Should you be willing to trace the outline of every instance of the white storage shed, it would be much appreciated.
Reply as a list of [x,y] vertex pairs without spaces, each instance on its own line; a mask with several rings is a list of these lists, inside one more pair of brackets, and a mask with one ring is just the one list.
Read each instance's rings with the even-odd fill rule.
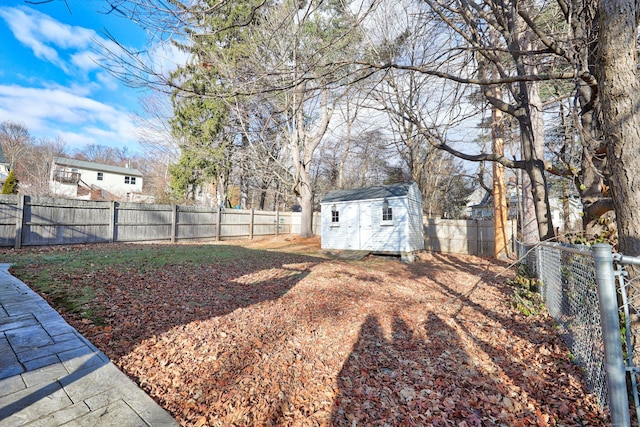
[[422,198],[416,183],[402,183],[404,184],[387,185],[356,189],[334,191],[325,196],[321,202],[321,245],[322,249],[361,250],[387,254],[397,254],[404,257],[424,249],[422,209]]

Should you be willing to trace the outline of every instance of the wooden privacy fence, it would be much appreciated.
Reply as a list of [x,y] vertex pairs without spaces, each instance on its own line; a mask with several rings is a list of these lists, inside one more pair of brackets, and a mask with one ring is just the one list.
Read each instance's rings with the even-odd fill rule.
[[[424,230],[425,250],[433,252],[439,252],[465,254],[481,256],[494,256],[494,222],[491,220],[467,220],[435,219],[423,217]],[[516,222],[510,219],[507,224],[507,228],[506,232],[508,241],[513,245],[513,239]]]
[[[296,234],[300,232],[301,213],[290,212],[226,209],[222,210],[190,206],[110,202],[60,199],[19,195],[0,195],[0,246],[19,248],[23,246],[116,242],[199,240],[224,240],[248,238],[285,234]],[[493,256],[493,222],[478,220],[449,220],[424,218],[424,231],[425,249],[431,251],[489,256]],[[315,212],[313,230],[320,232],[320,214]],[[508,234],[511,240],[514,223],[509,221]]]
[[294,233],[300,229],[300,213],[229,209],[222,210],[189,206],[110,202],[60,199],[19,195],[0,195],[0,246],[11,246],[18,248],[23,246],[113,242],[200,240],[212,239],[221,240]]

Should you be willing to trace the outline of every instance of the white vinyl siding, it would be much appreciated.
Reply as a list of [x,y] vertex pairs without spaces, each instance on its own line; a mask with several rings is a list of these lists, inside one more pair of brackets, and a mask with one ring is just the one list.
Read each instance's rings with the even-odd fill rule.
[[[390,253],[407,253],[424,249],[424,243],[422,221],[422,199],[416,184],[411,184],[406,195],[386,198],[388,205],[388,210],[384,213],[383,205],[385,198],[349,201],[333,201],[321,204],[321,238],[322,248],[342,250],[346,249]],[[340,228],[333,225],[331,209],[334,205],[339,213]]]
[[81,166],[70,165],[64,162],[58,163],[54,162],[51,173],[50,186],[52,193],[74,198],[77,194],[78,183],[71,185],[67,183],[56,181],[54,178],[56,173],[61,171],[66,172],[73,172],[80,175],[80,180],[88,186],[93,186],[104,190],[112,194],[122,197],[132,193],[142,193],[143,177],[139,175],[133,176],[138,172],[132,169],[106,166],[102,170],[101,165],[88,162],[78,162]]

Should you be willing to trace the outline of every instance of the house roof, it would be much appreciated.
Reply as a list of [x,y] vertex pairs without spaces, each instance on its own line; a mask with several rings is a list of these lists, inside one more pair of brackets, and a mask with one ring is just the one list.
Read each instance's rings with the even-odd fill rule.
[[58,165],[83,169],[94,170],[104,172],[108,172],[123,175],[136,176],[143,177],[142,173],[135,169],[124,167],[103,164],[79,160],[60,157],[54,157],[53,162]]
[[334,191],[328,194],[322,199],[321,203],[327,203],[347,201],[353,201],[375,199],[380,199],[394,197],[401,197],[407,195],[413,182],[399,184],[385,185],[355,189]]

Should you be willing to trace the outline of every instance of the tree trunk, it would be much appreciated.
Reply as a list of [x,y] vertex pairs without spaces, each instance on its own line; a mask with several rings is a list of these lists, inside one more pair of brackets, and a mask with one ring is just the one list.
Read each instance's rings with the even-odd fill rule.
[[301,224],[300,237],[310,237],[314,235],[312,226],[313,214],[313,193],[307,185],[302,185],[300,189],[300,195],[298,198],[301,208]]
[[[537,222],[537,235],[533,238],[538,241],[542,240],[544,241],[554,239],[554,233],[548,197],[547,182],[544,172],[544,167],[541,160],[532,160],[527,162],[526,170],[530,183],[530,193],[533,197],[533,206],[535,214],[535,221],[533,223]],[[527,236],[524,237],[526,242]]]
[[578,98],[580,109],[580,124],[578,128],[582,153],[579,175],[575,176],[575,185],[579,192],[583,208],[582,226],[585,236],[590,239],[601,234],[604,227],[597,219],[613,209],[611,199],[603,192],[606,187],[605,172],[607,162],[600,121],[600,106],[596,79],[592,76],[596,74],[598,17],[596,1],[572,0],[570,19],[577,49],[576,56],[576,63],[577,74],[584,77],[578,80]]
[[636,4],[635,0],[599,0],[599,39],[597,69],[603,116],[603,132],[607,148],[608,163],[610,170],[612,199],[615,211],[619,238],[619,251],[626,255],[635,256],[640,255],[640,173],[640,110],[640,81],[637,74],[638,61],[636,48],[637,40],[637,31]]
[[524,174],[521,174],[522,182],[521,206],[522,206],[520,227],[522,234],[523,243],[528,246],[533,246],[540,242],[540,237],[537,222],[535,207],[533,200],[533,193],[531,179],[529,175],[528,170],[524,170]]
[[[538,238],[542,240],[549,240],[555,237],[552,221],[548,195],[548,189],[544,165],[543,163],[545,147],[544,140],[544,121],[542,112],[543,108],[540,96],[540,86],[539,82],[520,83],[522,95],[526,93],[526,103],[522,104],[528,114],[519,118],[524,146],[523,150],[524,158],[527,162],[526,170],[531,182],[531,193],[538,229]],[[525,51],[533,50],[535,46],[531,41],[534,37],[531,30],[527,29],[524,34],[523,46]],[[521,65],[525,74],[538,75],[536,62],[523,61]],[[522,60],[518,57],[517,61]]]
[[227,184],[228,180],[226,174],[219,174],[216,180],[216,208],[225,208],[227,200]]

